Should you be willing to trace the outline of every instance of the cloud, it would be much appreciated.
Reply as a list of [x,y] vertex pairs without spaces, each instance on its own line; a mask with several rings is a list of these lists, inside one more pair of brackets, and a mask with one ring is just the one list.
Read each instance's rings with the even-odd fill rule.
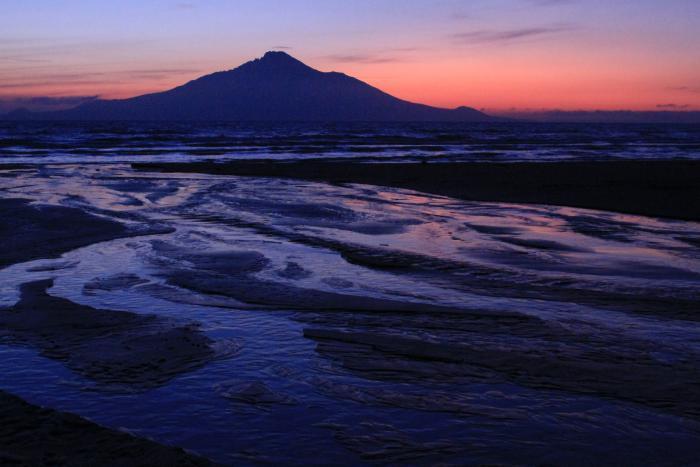
[[491,30],[483,29],[453,34],[450,36],[454,41],[466,44],[501,43],[512,43],[535,38],[555,35],[574,30],[575,26],[567,24],[561,24],[539,27],[521,28],[502,30]]
[[7,112],[21,108],[25,108],[29,110],[38,111],[57,110],[74,107],[87,102],[98,99],[100,97],[93,94],[93,96],[58,96],[60,97],[46,96],[16,97],[8,98],[0,98],[0,112]]
[[272,50],[292,50],[293,48],[294,47],[283,45],[276,45],[272,47]]
[[119,40],[89,41],[77,39],[68,39],[58,40],[16,37],[1,37],[0,42],[0,62],[18,63],[55,62],[59,58],[69,58],[94,54],[98,56],[103,56],[108,52],[129,52],[153,43],[153,41],[140,39],[132,40]]
[[190,68],[156,68],[152,69],[140,69],[124,70],[113,73],[102,73],[105,74],[111,74],[124,76],[125,75],[131,78],[146,79],[153,80],[170,78],[176,75],[191,74],[200,73],[202,70]]
[[421,50],[419,47],[394,47],[394,48],[387,49],[394,52],[396,52],[405,53],[418,51]]
[[[199,70],[191,68],[140,68],[114,71],[90,71],[66,73],[36,72],[32,74],[13,72],[0,72],[0,90],[7,90],[14,94],[31,94],[31,89],[42,88],[72,88],[82,86],[99,86],[108,87],[122,83],[126,80],[143,81],[154,81],[167,80],[179,76],[197,74]],[[28,90],[23,92],[17,90]]]
[[403,46],[401,47],[390,47],[383,49],[383,52],[369,52],[343,53],[333,54],[324,56],[323,59],[333,62],[342,63],[380,64],[401,62],[405,60],[408,55],[422,49],[412,46]]
[[24,82],[26,81],[0,83],[0,89],[5,89],[9,90],[14,89],[25,89],[62,86],[87,85],[93,86],[94,85],[102,85],[111,83],[115,81],[103,80],[83,80],[77,81],[38,80],[40,81]]
[[677,104],[669,103],[667,104],[660,104],[656,105],[657,110],[658,109],[671,110],[677,110],[688,109],[690,106],[686,104],[681,105]]
[[0,63],[4,63],[2,62],[13,64],[11,63],[31,64],[50,63],[50,60],[46,58],[37,58],[15,53],[16,54],[10,54],[0,55]]
[[460,20],[469,19],[473,17],[472,13],[468,13],[461,11],[455,11],[450,14],[450,18],[456,20]]
[[700,86],[673,86],[668,88],[669,90],[682,92],[691,93],[700,93]]
[[575,2],[577,0],[527,0],[528,2],[529,3],[540,6],[556,6],[570,4]]
[[372,64],[391,63],[401,61],[396,57],[368,54],[335,54],[323,57],[327,60],[340,63],[355,63]]

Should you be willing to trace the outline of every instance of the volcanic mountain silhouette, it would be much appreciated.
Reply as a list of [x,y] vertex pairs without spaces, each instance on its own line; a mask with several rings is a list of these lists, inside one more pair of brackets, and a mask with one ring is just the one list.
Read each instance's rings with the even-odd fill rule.
[[401,100],[350,76],[336,72],[319,72],[284,52],[270,51],[261,58],[250,61],[232,70],[213,73],[199,78],[171,90],[122,100],[95,100],[67,110],[29,114],[25,112],[16,114],[19,118],[73,120],[154,120],[218,121],[487,121],[493,118],[472,108],[443,109]]

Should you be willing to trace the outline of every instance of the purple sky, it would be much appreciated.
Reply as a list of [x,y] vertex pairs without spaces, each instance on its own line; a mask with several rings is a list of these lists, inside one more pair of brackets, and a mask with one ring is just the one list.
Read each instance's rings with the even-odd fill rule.
[[490,109],[530,109],[553,108],[576,109],[700,109],[700,1],[696,0],[438,0],[268,1],[238,0],[140,1],[69,0],[3,0],[0,22],[0,111],[19,106],[51,108],[70,105],[84,97],[123,97],[167,89],[209,72],[232,68],[271,49],[283,49],[317,69],[344,71],[402,98],[447,107],[466,105]]

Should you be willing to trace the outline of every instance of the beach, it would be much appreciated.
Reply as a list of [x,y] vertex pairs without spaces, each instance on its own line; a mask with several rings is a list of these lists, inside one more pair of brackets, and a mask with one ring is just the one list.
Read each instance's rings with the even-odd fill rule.
[[[45,292],[54,284],[51,279],[23,285],[21,300],[11,309],[0,308],[0,329],[6,341],[35,348],[48,358],[63,362],[74,370],[102,383],[147,387],[163,384],[178,374],[208,361],[213,356],[206,339],[199,335],[194,328],[174,327],[153,316],[142,316],[121,312],[98,310],[51,296]],[[27,465],[99,464],[106,465],[146,464],[151,465],[212,465],[209,461],[187,453],[180,449],[168,447],[121,432],[105,428],[75,415],[33,405],[0,390],[0,415],[4,421],[0,439],[0,463]],[[45,205],[32,207],[27,199],[0,199],[0,212],[3,218],[0,241],[5,247],[0,255],[0,267],[39,258],[51,258],[76,248],[117,238],[154,233],[158,230],[129,228],[118,222],[104,219],[75,208]],[[59,262],[54,266],[58,269],[68,266]],[[43,272],[50,273],[54,268],[47,268]]]
[[222,163],[210,162],[175,163],[142,163],[132,164],[135,169],[143,171],[182,172],[261,177],[277,177],[337,183],[353,183],[403,188],[465,200],[539,204],[578,207],[642,215],[700,221],[700,204],[693,201],[700,198],[700,161],[625,161],[533,163],[366,163],[334,161],[273,162],[268,160],[252,160]]
[[[176,446],[220,464],[287,463],[292,459],[333,464],[457,463],[466,458],[478,463],[592,463],[603,457],[611,463],[690,462],[695,456],[700,427],[698,313],[700,223],[696,222],[697,161],[487,163],[327,160],[143,163],[138,155],[114,163],[110,154],[97,163],[76,160],[42,164],[16,163],[0,166],[0,241],[9,247],[0,251],[0,352],[5,366],[0,407],[19,430],[7,434],[3,454],[12,459],[66,459],[77,436],[84,440],[76,458],[129,462],[141,452],[150,464],[208,462],[163,446]],[[32,433],[40,433],[54,457],[32,444]],[[26,428],[66,419],[50,433]],[[122,438],[122,428],[139,437]],[[117,443],[129,449],[115,454]]]

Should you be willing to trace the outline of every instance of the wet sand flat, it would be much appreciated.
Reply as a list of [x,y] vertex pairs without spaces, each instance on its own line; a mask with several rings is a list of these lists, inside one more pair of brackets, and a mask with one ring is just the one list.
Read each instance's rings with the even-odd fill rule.
[[[648,465],[693,463],[700,426],[698,316],[697,284],[700,279],[700,223],[563,207],[461,200],[398,188],[274,177],[142,172],[125,165],[53,165],[11,173],[0,192],[16,219],[27,219],[10,266],[0,268],[0,342],[6,376],[1,389],[32,403],[79,415],[118,432],[122,427],[168,446],[179,446],[226,465],[262,463],[284,465],[297,459],[318,465],[435,464],[562,464]],[[25,460],[25,437],[42,435],[30,413],[18,412],[17,433],[3,454]],[[103,442],[86,436],[85,452]],[[54,223],[45,227],[38,213],[47,212]],[[71,439],[82,431],[61,430],[57,434]],[[113,462],[130,464],[131,452]],[[1,410],[16,410],[10,401]]]
[[[35,348],[47,357],[63,361],[75,371],[97,382],[143,388],[161,385],[179,374],[202,366],[214,356],[209,340],[198,332],[195,326],[178,326],[153,316],[106,310],[98,310],[48,295],[45,290],[53,284],[51,279],[23,285],[21,300],[11,309],[0,308],[0,336],[9,341]],[[0,390],[0,416],[3,421],[0,436],[0,465],[212,465],[208,460],[188,454],[181,449],[169,447],[102,427],[78,416],[32,405],[13,395]],[[0,199],[0,242],[4,245],[0,254],[0,267],[39,258],[54,257],[73,249],[108,240],[135,235],[134,231],[121,223],[91,215],[78,208],[45,205],[35,206],[25,199]]]
[[0,308],[0,332],[12,341],[38,349],[44,356],[66,362],[67,367],[99,383],[127,385],[137,388],[146,388],[161,385],[178,375],[200,367],[213,359],[212,341],[198,332],[196,326],[188,325],[180,326],[152,315],[144,315],[112,310],[100,310],[49,295],[45,290],[54,284],[51,279],[22,285],[21,299],[14,307],[7,309]]
[[700,204],[692,201],[700,198],[700,161],[624,161],[491,164],[486,163],[371,163],[327,161],[277,162],[251,160],[224,163],[206,162],[182,163],[136,163],[131,166],[141,171],[183,172],[262,177],[275,177],[341,183],[355,183],[403,188],[466,200],[558,205],[687,220],[700,220]]
[[59,206],[45,206],[31,205],[30,200],[14,198],[0,200],[0,241],[3,245],[0,255],[0,267],[39,258],[54,257],[64,252],[90,244],[130,235],[128,228],[123,224],[89,214],[78,208]]

